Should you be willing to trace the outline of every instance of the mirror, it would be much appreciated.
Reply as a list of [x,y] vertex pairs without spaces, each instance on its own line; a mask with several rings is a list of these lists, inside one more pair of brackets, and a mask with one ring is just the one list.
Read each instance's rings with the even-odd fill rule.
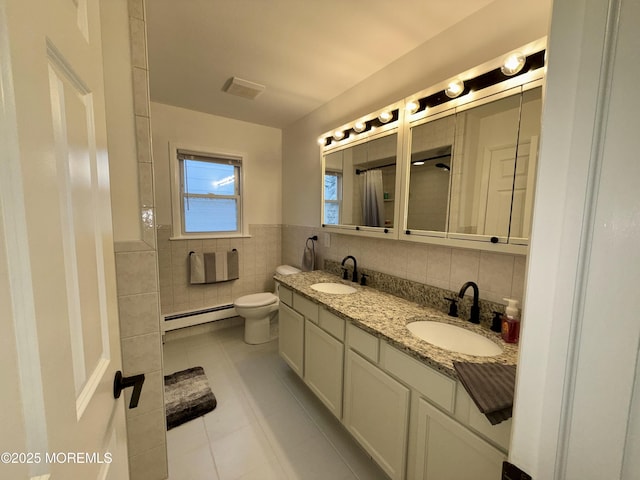
[[456,108],[454,113],[443,112],[409,126],[410,156],[408,167],[408,188],[406,210],[406,229],[423,235],[526,245],[528,241],[532,208],[542,102],[541,86],[521,91],[520,87],[507,93],[467,104]]
[[411,230],[419,230],[445,233],[447,229],[452,147],[455,134],[455,116],[451,114],[445,117],[415,126],[410,129],[411,153],[409,172],[409,185],[407,209],[407,228]]
[[510,243],[525,243],[529,237],[532,211],[535,176],[541,126],[542,102],[542,88],[538,87],[522,93],[522,100],[518,147],[514,182],[511,221],[510,225],[509,238]]
[[509,234],[515,161],[517,149],[521,95],[512,95],[507,97],[464,110],[456,114],[456,139],[452,175],[452,188],[449,231],[455,233],[498,237],[501,241],[506,242]]
[[342,225],[391,228],[395,225],[395,196],[397,172],[397,133],[382,136],[359,144],[326,154],[324,158],[324,190],[323,223],[327,225]]

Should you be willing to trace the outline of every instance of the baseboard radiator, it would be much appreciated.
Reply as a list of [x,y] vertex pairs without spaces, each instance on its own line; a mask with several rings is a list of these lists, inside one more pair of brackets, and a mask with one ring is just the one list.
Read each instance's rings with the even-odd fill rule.
[[233,304],[225,304],[203,309],[183,312],[170,314],[163,316],[162,329],[163,333],[168,331],[225,319],[237,316],[235,309]]

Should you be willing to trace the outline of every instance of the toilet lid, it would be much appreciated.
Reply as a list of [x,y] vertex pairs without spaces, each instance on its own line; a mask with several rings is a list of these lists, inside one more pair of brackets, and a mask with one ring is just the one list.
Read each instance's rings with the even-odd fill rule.
[[277,301],[277,297],[274,294],[267,292],[263,293],[251,294],[239,297],[234,302],[234,306],[245,307],[257,307],[269,305],[274,303]]
[[281,265],[276,268],[276,273],[277,273],[281,275],[288,275],[292,274],[299,273],[301,270],[295,267],[288,265]]

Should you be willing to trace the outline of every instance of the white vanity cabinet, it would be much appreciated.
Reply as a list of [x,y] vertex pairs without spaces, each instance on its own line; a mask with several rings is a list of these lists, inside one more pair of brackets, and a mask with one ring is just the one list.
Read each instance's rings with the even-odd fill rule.
[[344,358],[344,341],[345,321],[313,302],[280,286],[279,335],[279,354],[339,420],[342,415]]
[[281,287],[279,350],[281,356],[325,405],[342,423],[392,480],[494,480],[499,478],[510,440],[511,420],[492,426],[480,412],[459,382],[409,355],[376,336],[335,315],[322,306],[286,288]]
[[[300,296],[292,292],[291,290],[280,285],[279,290],[280,305],[279,306],[279,354],[300,377],[303,377],[304,371],[304,313],[295,310],[295,304],[301,304]],[[305,304],[303,308],[309,306]]]
[[393,480],[405,479],[406,447],[410,392],[408,388],[397,381],[355,351],[349,348],[346,354],[344,424],[351,433],[386,473]]
[[[418,480],[494,480],[500,478],[502,463],[506,459],[510,430],[510,421],[494,426],[480,413],[462,386],[453,379],[442,374],[382,341],[381,348],[381,366],[410,387],[412,391],[408,448],[407,478]],[[495,446],[503,447],[504,451]]]
[[426,401],[420,397],[417,403],[417,409],[416,448],[413,467],[412,479],[419,480],[495,480],[500,478],[502,469],[502,462],[507,459],[505,454]]
[[339,420],[342,416],[343,378],[344,364],[344,320],[328,312],[324,309],[320,309],[319,316],[319,327],[307,319],[305,326],[305,346],[304,357],[305,365],[304,380],[309,387]]
[[303,358],[304,350],[304,316],[294,310],[281,302],[279,308],[279,354],[298,375],[302,378],[304,370]]

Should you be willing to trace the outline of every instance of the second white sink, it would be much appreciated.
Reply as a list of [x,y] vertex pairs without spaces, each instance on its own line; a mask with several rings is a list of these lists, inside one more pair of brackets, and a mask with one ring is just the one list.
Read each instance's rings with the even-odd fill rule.
[[350,294],[356,292],[356,289],[350,286],[340,283],[317,283],[310,286],[310,288],[323,293],[334,294]]
[[415,321],[406,325],[412,334],[425,341],[439,347],[451,351],[471,355],[489,357],[499,355],[503,351],[501,347],[489,339],[469,330],[450,324],[433,321]]

